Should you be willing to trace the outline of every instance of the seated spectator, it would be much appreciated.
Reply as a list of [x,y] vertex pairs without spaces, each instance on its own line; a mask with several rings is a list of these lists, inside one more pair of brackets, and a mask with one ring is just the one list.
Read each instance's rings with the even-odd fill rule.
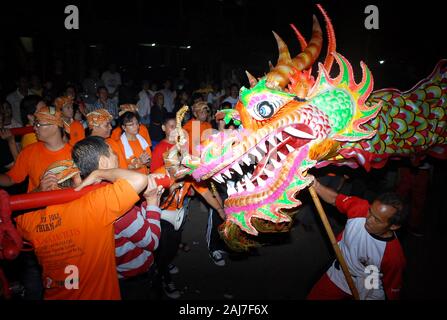
[[83,125],[78,121],[73,119],[74,114],[73,105],[73,96],[64,96],[56,98],[55,103],[56,109],[61,112],[65,132],[69,135],[68,143],[72,146],[79,141],[85,138],[85,131]]
[[139,121],[139,117],[137,113],[127,111],[120,116],[119,121],[121,127],[123,131],[118,142],[122,154],[124,155],[125,163],[120,163],[120,167],[138,171],[139,173],[148,174],[148,167],[150,167],[151,156],[150,143],[142,136],[138,132],[140,124]]
[[[137,105],[131,104],[124,104],[120,106],[120,110],[119,115],[120,116],[126,112],[132,112],[139,115],[139,110]],[[148,141],[150,147],[152,144],[150,136],[148,131],[146,127],[143,123],[140,123],[138,133],[139,134]],[[121,136],[122,132],[122,128],[118,125],[117,127],[113,129],[111,136],[112,140],[119,140]]]

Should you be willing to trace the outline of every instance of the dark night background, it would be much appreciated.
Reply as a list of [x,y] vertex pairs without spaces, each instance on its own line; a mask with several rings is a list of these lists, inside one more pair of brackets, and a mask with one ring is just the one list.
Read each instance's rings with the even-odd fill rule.
[[[155,1],[128,0],[124,2],[106,1],[2,1],[0,5],[0,79],[6,91],[15,89],[14,79],[20,74],[37,74],[44,79],[52,71],[54,60],[61,59],[65,70],[74,81],[80,81],[93,66],[103,71],[109,62],[118,62],[122,74],[135,80],[148,79],[161,81],[167,77],[175,77],[181,69],[185,69],[187,77],[198,84],[202,81],[224,79],[233,68],[244,83],[243,71],[248,70],[256,76],[262,76],[268,69],[268,61],[276,62],[277,54],[276,43],[271,31],[275,30],[286,42],[292,55],[299,54],[299,44],[288,24],[293,22],[306,38],[310,40],[312,24],[312,14],[316,13],[324,32],[324,20],[312,1],[273,1],[267,2],[243,0]],[[431,1],[417,4],[400,1],[338,1],[321,1],[333,23],[337,39],[337,51],[345,56],[353,65],[357,73],[360,69],[359,63],[362,59],[371,69],[375,78],[375,89],[391,86],[405,90],[430,73],[439,59],[447,57],[446,42],[442,32],[444,14],[440,2]],[[64,23],[66,16],[63,9],[70,4],[78,5],[80,15],[80,30],[65,30]],[[379,9],[379,30],[368,30],[364,27],[365,7],[374,3]],[[19,37],[32,38],[32,51],[26,50]],[[156,47],[144,47],[141,43],[156,43]],[[324,58],[326,47],[325,41],[320,59]],[[378,60],[385,60],[384,64],[379,64]],[[182,50],[181,46],[192,46]]]

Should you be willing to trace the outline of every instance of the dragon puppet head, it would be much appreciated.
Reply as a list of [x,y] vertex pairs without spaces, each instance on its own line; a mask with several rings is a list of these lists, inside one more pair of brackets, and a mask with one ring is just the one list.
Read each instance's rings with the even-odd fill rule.
[[[238,130],[220,132],[210,136],[200,147],[200,160],[189,166],[193,177],[197,180],[211,179],[227,185],[228,197],[225,202],[226,223],[221,229],[221,235],[235,249],[245,249],[253,244],[248,240],[235,246],[234,232],[235,227],[249,235],[256,235],[260,232],[270,232],[287,231],[291,224],[290,210],[299,206],[298,193],[312,183],[313,177],[306,172],[320,161],[334,156],[341,142],[365,139],[373,136],[376,132],[363,130],[362,125],[376,115],[380,109],[380,105],[366,106],[365,101],[373,87],[373,78],[368,68],[361,62],[362,78],[360,83],[355,82],[351,65],[344,57],[335,52],[335,38],[332,25],[324,10],[318,5],[325,19],[328,31],[329,47],[324,64],[320,63],[316,80],[311,75],[311,67],[319,55],[322,45],[322,33],[318,20],[314,15],[312,39],[308,44],[296,28],[292,25],[304,51],[292,59],[284,41],[274,33],[279,49],[278,63],[264,77],[257,79],[248,73],[250,88],[242,87],[235,109],[226,111],[226,119],[235,119],[242,124]],[[339,67],[339,75],[333,79],[329,74],[334,58]]]

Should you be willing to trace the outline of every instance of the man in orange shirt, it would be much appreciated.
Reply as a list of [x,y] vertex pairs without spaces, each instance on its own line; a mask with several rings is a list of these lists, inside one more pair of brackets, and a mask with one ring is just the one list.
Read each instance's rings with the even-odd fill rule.
[[145,192],[152,192],[153,187],[157,188],[154,179],[134,171],[117,169],[118,161],[115,154],[101,137],[88,137],[75,145],[73,149],[73,158],[82,173],[98,168],[89,175],[76,190],[88,185],[104,180],[114,183],[95,190],[78,199],[65,204],[50,206],[44,209],[25,214],[16,218],[18,229],[22,236],[33,244],[35,251],[43,270],[43,278],[45,290],[45,299],[116,300],[120,298],[120,294],[115,260],[114,221],[124,214],[140,199],[139,194],[150,184],[152,189]]
[[192,107],[192,111],[194,118],[188,121],[182,128],[188,133],[189,138],[189,152],[195,156],[199,156],[199,152],[196,148],[212,133],[212,128],[211,124],[207,121],[210,111],[210,109],[207,103],[203,101],[200,101],[195,103]]
[[69,135],[69,144],[73,146],[77,142],[85,138],[85,131],[83,126],[80,121],[72,119],[74,115],[73,108],[73,97],[69,96],[63,96],[55,99],[54,103],[57,110],[61,112],[65,132]]
[[63,141],[63,123],[60,112],[53,107],[45,107],[40,108],[34,115],[35,117],[34,127],[39,141],[26,147],[20,152],[14,165],[6,174],[0,174],[0,186],[10,186],[24,181],[29,176],[29,182],[27,192],[49,190],[57,181],[56,176],[50,173],[45,175],[44,174],[49,165],[58,160],[67,160],[71,159],[71,146]]

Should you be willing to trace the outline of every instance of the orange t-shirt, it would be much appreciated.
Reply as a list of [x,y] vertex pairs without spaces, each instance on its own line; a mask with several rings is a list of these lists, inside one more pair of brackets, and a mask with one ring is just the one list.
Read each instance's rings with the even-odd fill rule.
[[69,143],[72,147],[73,146],[79,141],[84,139],[85,137],[85,130],[83,126],[80,121],[76,120],[74,120],[70,125],[70,138]]
[[[188,134],[189,148],[189,152],[196,156],[197,152],[195,148],[202,142],[206,139],[211,132],[212,127],[210,123],[191,119],[182,127]],[[205,130],[207,132],[204,134]]]
[[23,149],[27,146],[31,144],[36,143],[38,140],[35,132],[31,132],[33,133],[28,133],[22,136],[21,143],[21,148]]
[[[120,156],[118,156],[119,162],[119,167],[124,169],[128,169],[131,164],[132,159],[140,157],[145,150],[151,157],[151,150],[149,145],[144,151],[140,143],[137,138],[137,140],[132,141],[128,140],[130,146],[133,152],[133,156],[131,158],[127,159],[126,160],[124,147],[120,139],[116,142],[119,147]],[[140,168],[135,170],[143,174],[148,174],[149,170],[147,166],[144,166]]]
[[[139,134],[146,140],[150,147],[152,146],[151,139],[148,130],[146,126],[142,124],[139,125],[139,130],[138,134]],[[112,130],[111,136],[110,138],[117,141],[120,139],[122,132],[122,128],[119,126]]]
[[63,160],[68,160],[72,159],[71,152],[72,147],[68,144],[65,144],[63,148],[57,151],[51,151],[46,148],[44,142],[39,141],[26,147],[20,152],[12,168],[6,174],[16,183],[23,182],[29,175],[29,180],[27,192],[30,192],[40,185],[40,179],[49,165],[56,161]]
[[[190,177],[188,177],[182,182],[184,183],[182,188],[176,190],[174,194],[170,194],[163,203],[160,204],[160,208],[163,210],[174,211],[183,207],[184,199],[192,186],[198,193],[202,195],[209,190],[209,189],[204,181],[198,182],[194,180]],[[155,170],[153,173],[167,174],[166,168],[163,166]]]
[[118,164],[119,168],[123,168],[127,169],[127,163],[124,154],[121,149],[120,144],[119,142],[110,138],[106,138],[106,143],[110,146],[117,156],[118,158]]
[[[115,258],[114,221],[130,210],[139,199],[138,195],[129,183],[125,180],[119,179],[114,183],[95,190],[78,199],[65,204],[50,206],[44,209],[20,215],[16,219],[19,233],[33,244],[36,255],[43,270],[42,277],[45,290],[45,299],[55,299],[66,300],[70,299],[89,300],[115,300],[120,299],[120,293]],[[72,280],[71,285],[76,287],[66,288],[65,280]]]

